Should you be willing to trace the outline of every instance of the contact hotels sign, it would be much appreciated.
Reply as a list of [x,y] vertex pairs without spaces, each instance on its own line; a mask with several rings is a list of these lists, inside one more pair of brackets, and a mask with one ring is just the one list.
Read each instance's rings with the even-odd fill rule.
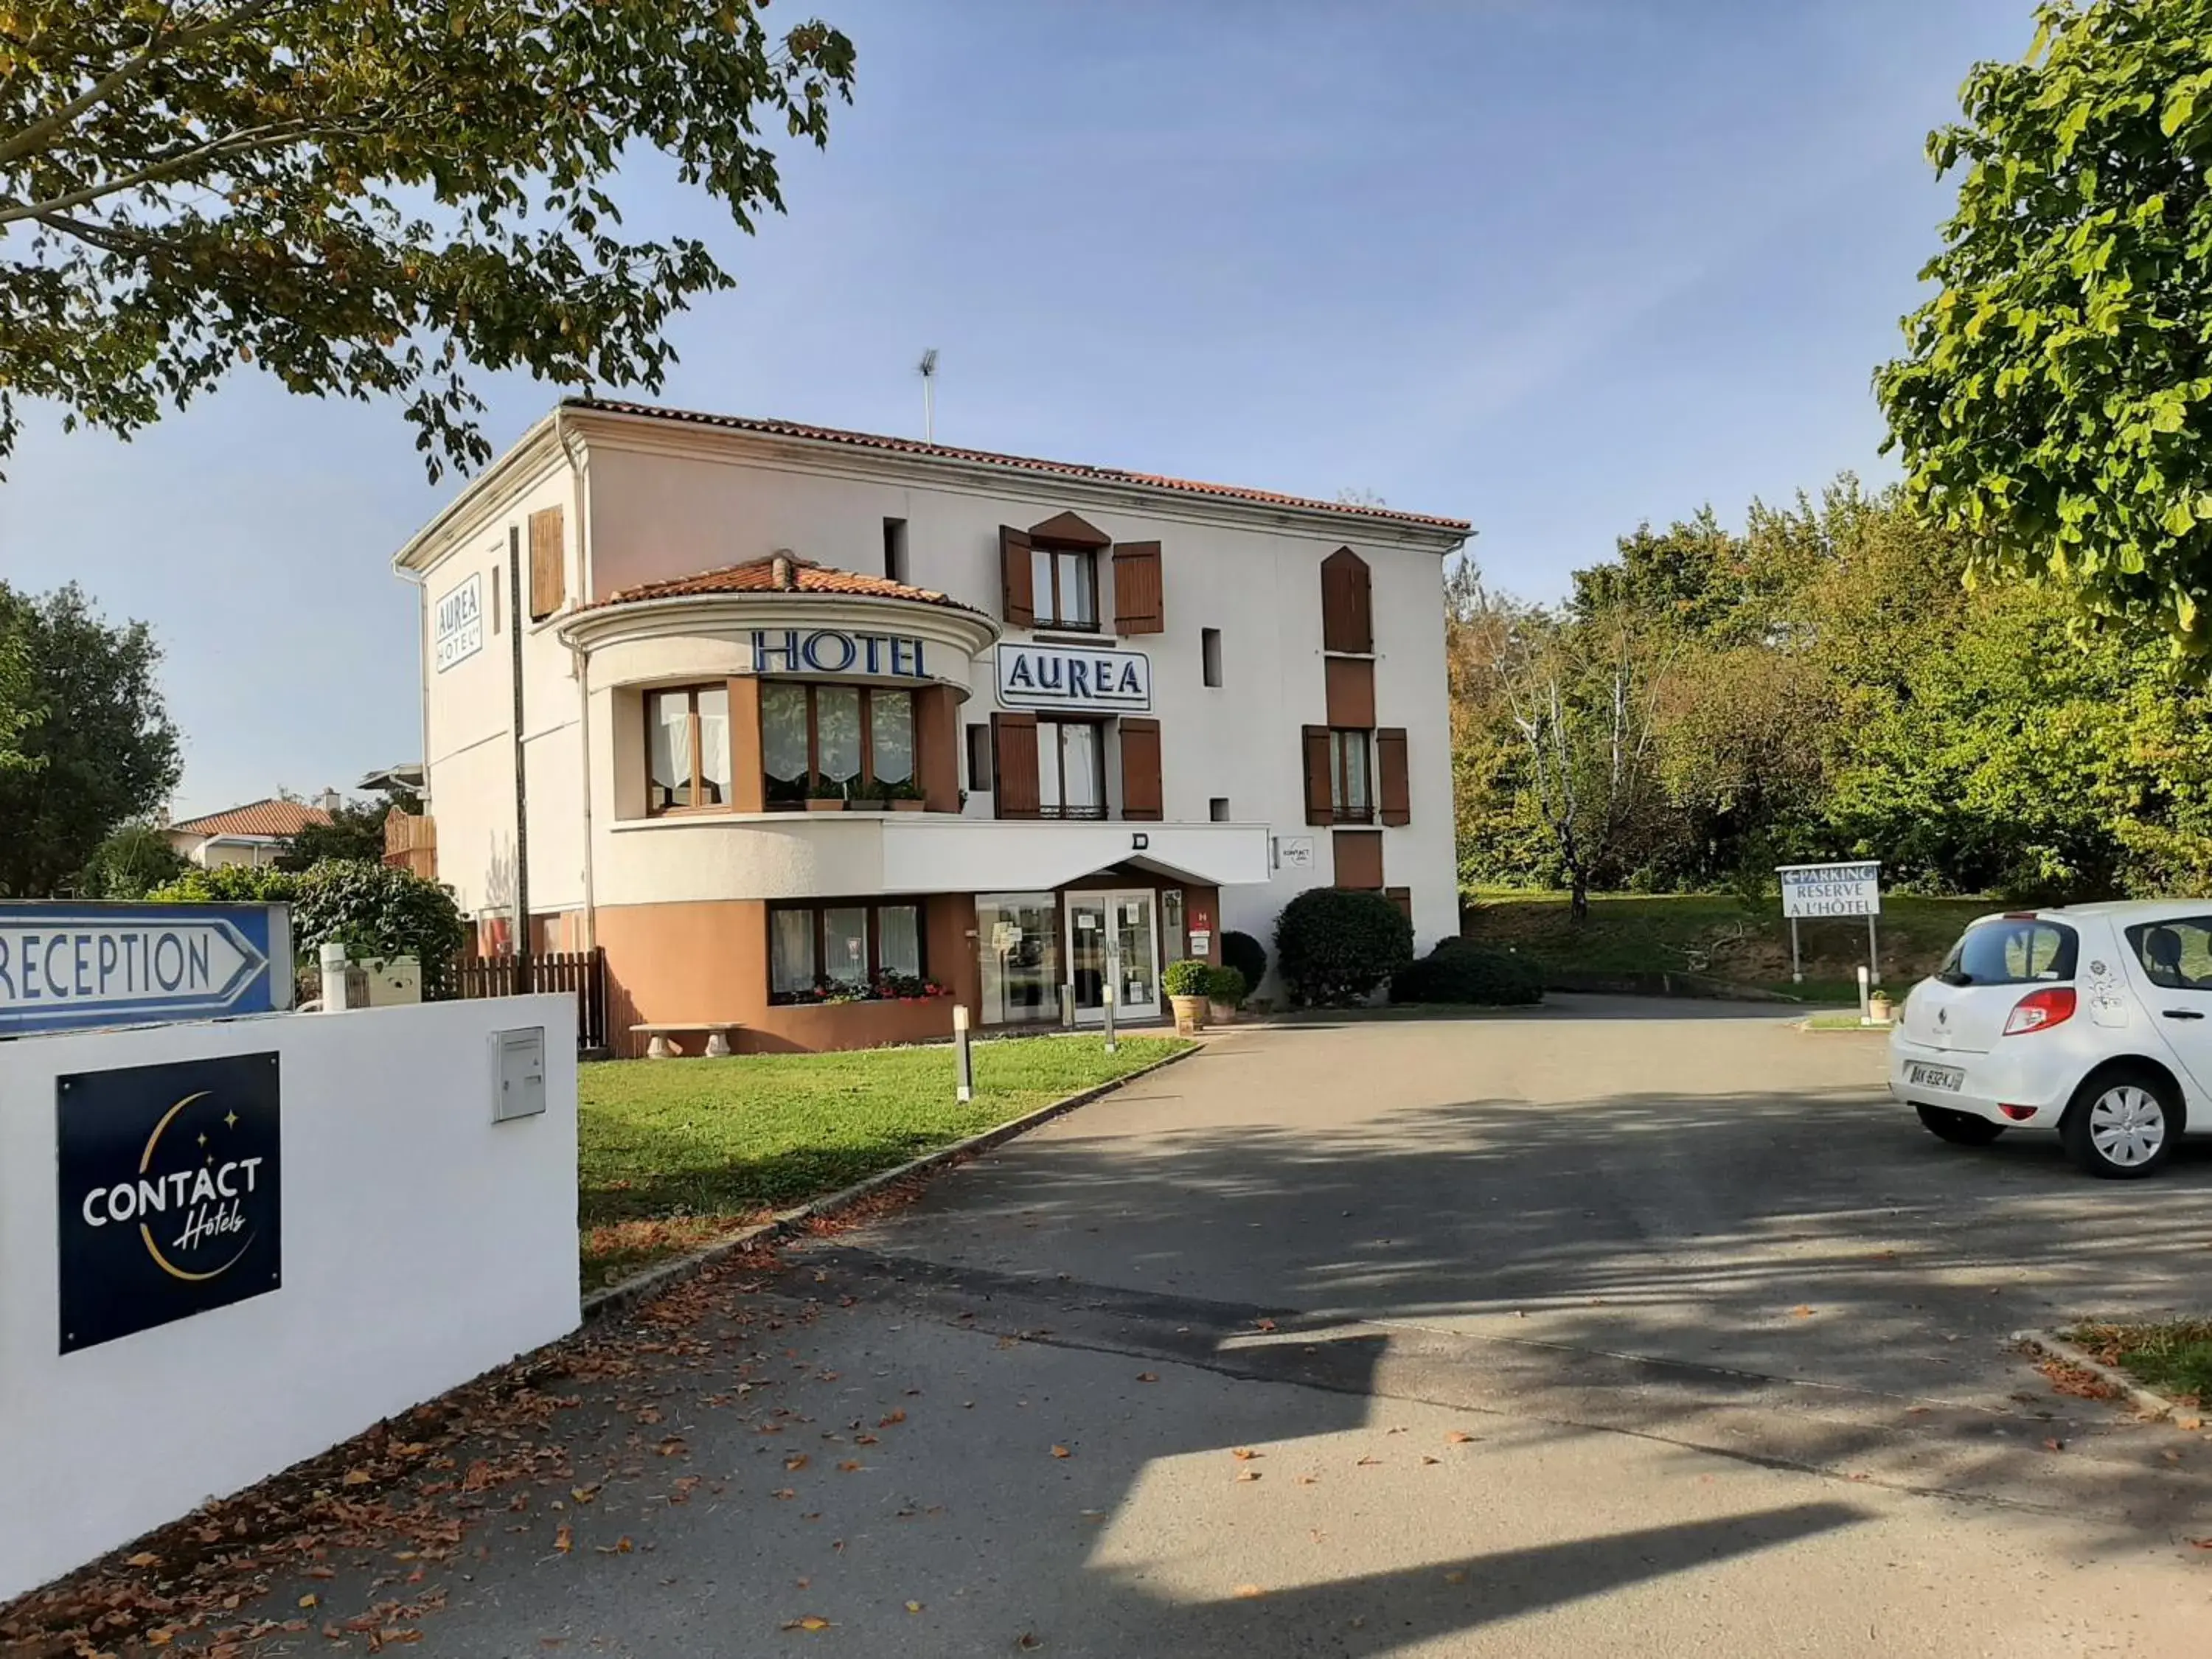
[[280,1058],[272,1052],[70,1074],[57,1079],[60,1352],[69,1353],[269,1293],[281,1286]]

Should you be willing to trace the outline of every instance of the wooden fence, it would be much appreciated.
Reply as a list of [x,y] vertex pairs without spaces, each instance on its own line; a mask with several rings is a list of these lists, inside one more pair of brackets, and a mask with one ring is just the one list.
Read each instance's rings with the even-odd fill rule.
[[427,880],[435,880],[437,866],[435,821],[429,816],[411,816],[396,806],[387,814],[385,823],[385,864],[406,870]]
[[[531,957],[531,989],[537,992],[569,992],[578,1000],[580,1049],[603,1049],[608,1046],[607,1003],[604,951],[596,948],[587,952],[542,953]],[[517,962],[513,957],[464,957],[456,961],[453,970],[456,994],[465,1000],[515,994],[519,991]]]

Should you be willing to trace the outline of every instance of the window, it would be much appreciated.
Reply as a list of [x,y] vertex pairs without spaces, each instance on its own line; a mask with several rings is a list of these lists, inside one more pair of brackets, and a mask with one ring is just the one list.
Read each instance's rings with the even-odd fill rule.
[[769,912],[769,1000],[776,1004],[817,1002],[831,999],[882,1000],[927,994],[920,905],[914,903],[848,903],[771,907]]
[[1061,980],[1059,939],[1060,903],[1054,893],[985,893],[975,897],[981,986],[981,1023],[989,1025],[1058,1022],[1060,1013]]
[[1214,797],[1209,799],[1209,820],[1217,823],[1231,822],[1229,798]]
[[732,770],[726,685],[652,691],[644,699],[648,761],[648,812],[653,814],[724,806],[729,802]]
[[883,574],[890,580],[903,583],[908,580],[907,542],[907,522],[903,520],[886,518],[883,521],[884,556]]
[[1363,729],[1333,728],[1329,733],[1332,814],[1336,822],[1370,822],[1373,814],[1370,760],[1369,732]]
[[1097,626],[1096,558],[1094,550],[1059,548],[1041,544],[1031,547],[1032,604],[1035,627],[1096,629]]
[[1220,688],[1224,684],[1220,629],[1207,628],[1201,629],[1201,649],[1203,684],[1209,688]]
[[912,795],[918,788],[917,747],[913,694],[905,690],[769,680],[761,687],[762,748],[766,803],[772,809],[796,806],[809,799],[878,800],[885,792]]
[[974,722],[966,726],[968,788],[974,793],[988,793],[993,790],[992,760],[993,745],[991,727],[988,722]]
[[2212,990],[2212,917],[2198,916],[2127,927],[2126,937],[2149,981],[2164,989]]
[[[1952,948],[1935,976],[1948,984],[1962,987],[2072,981],[2075,974],[2079,937],[2070,927],[2030,918],[2006,918],[1973,925]],[[2130,942],[2148,960],[2147,943],[2136,942],[2130,929]]]
[[1037,725],[1040,814],[1044,817],[1066,818],[1104,818],[1106,812],[1102,728],[1094,722],[1039,720]]

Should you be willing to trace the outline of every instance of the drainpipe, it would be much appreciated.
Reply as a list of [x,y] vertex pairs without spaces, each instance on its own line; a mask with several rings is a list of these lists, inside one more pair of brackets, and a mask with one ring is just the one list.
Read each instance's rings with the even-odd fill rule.
[[[593,789],[587,651],[572,645],[572,670],[578,686],[578,726],[580,736],[583,820],[582,908],[582,950],[587,953],[596,948],[595,860]],[[555,432],[572,470],[572,497],[579,550],[579,599],[586,604],[591,602],[588,501],[584,456],[571,430],[566,407],[556,407]]]
[[528,876],[528,843],[524,696],[524,635],[528,611],[522,584],[520,526],[509,525],[509,573],[507,617],[511,643],[513,744],[515,823],[514,841],[515,925],[514,945],[515,966],[514,988],[516,994],[526,994],[532,989]]

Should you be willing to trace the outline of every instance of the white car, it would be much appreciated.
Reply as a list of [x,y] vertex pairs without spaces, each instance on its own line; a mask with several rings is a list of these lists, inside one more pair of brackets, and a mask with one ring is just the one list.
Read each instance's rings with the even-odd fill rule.
[[2163,1165],[2191,1122],[2212,1127],[2212,899],[2087,904],[1992,915],[1973,921],[1936,971],[1908,994],[1890,1038],[1890,1090],[1940,1139],[1966,1146],[1987,1145],[2010,1128],[2057,1130],[2071,1159],[2093,1175],[2118,1178],[2145,1177]]

